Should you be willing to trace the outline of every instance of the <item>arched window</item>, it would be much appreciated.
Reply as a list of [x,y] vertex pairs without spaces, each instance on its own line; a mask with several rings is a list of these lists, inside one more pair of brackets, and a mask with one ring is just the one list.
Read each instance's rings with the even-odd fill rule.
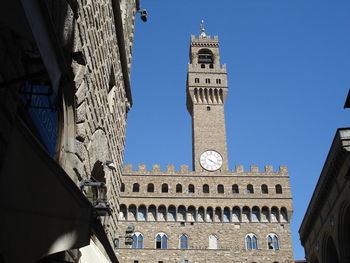
[[132,248],[143,248],[143,235],[139,232],[135,232],[133,236]]
[[176,193],[182,193],[182,185],[181,184],[177,184],[176,187]]
[[213,220],[213,209],[212,207],[208,207],[206,210],[206,222],[212,222]]
[[246,193],[251,194],[255,193],[254,192],[254,189],[252,185],[250,184],[248,184],[247,187]]
[[215,211],[215,215],[214,220],[216,222],[221,222],[222,220],[222,211],[220,207],[216,207]]
[[232,213],[232,221],[235,222],[240,222],[241,220],[241,211],[239,207],[235,206],[234,208],[233,206]]
[[140,191],[140,185],[137,183],[136,183],[132,185],[132,191],[136,193]]
[[268,207],[264,207],[262,208],[262,212],[261,221],[264,222],[268,222],[270,217],[269,213],[270,215],[269,209]]
[[223,222],[228,222],[232,221],[230,219],[230,209],[227,207],[224,208],[223,218]]
[[206,184],[204,184],[203,187],[203,193],[209,193],[209,186]]
[[196,211],[194,206],[189,206],[187,212],[187,221],[192,222],[194,222],[196,218]]
[[279,184],[278,183],[275,187],[276,191],[276,194],[282,194],[282,186]]
[[224,193],[224,186],[221,184],[220,183],[217,187],[217,192],[220,193]]
[[154,205],[150,205],[148,209],[148,212],[147,217],[148,221],[155,221],[157,220],[156,213],[156,207]]
[[249,250],[254,250],[258,249],[258,240],[255,234],[248,234],[245,239],[246,243],[246,249]]
[[282,207],[280,211],[281,216],[280,221],[283,222],[288,222],[288,218],[287,209],[284,207]]
[[277,207],[272,207],[271,211],[271,215],[270,216],[271,222],[278,222],[279,220],[279,212]]
[[255,206],[252,208],[252,222],[259,222],[260,220],[260,211],[259,207]]
[[237,184],[233,184],[235,185],[232,185],[232,193],[237,194],[239,193],[239,188]]
[[261,193],[264,194],[268,194],[268,188],[266,184],[263,184],[261,187]]
[[164,183],[163,185],[162,183],[162,189],[161,187],[162,193],[168,193],[168,184]]
[[199,222],[203,222],[204,220],[204,209],[203,207],[199,207],[198,209],[197,220]]
[[123,183],[121,183],[120,191],[123,192],[125,192],[125,184]]
[[166,207],[164,205],[160,205],[158,209],[158,221],[165,221],[166,219]]
[[136,220],[136,206],[134,205],[130,205],[128,211],[128,220]]
[[242,215],[242,222],[250,222],[251,218],[250,217],[250,208],[246,206],[244,208],[243,206]]
[[195,189],[193,184],[190,184],[188,187],[188,193],[195,193]]
[[154,192],[154,184],[150,183],[147,185],[147,192]]
[[138,214],[137,212],[138,216],[137,219],[140,221],[145,221],[146,219],[146,207],[144,205],[140,205],[138,209]]
[[167,249],[167,244],[168,238],[166,234],[162,232],[161,232],[157,234],[155,239],[156,243],[156,249]]
[[176,210],[175,206],[171,205],[170,207],[169,205],[168,211],[168,215],[167,220],[170,221],[175,221],[176,219]]
[[246,242],[246,249],[251,250],[252,248],[251,241],[251,237],[248,235],[247,235],[245,240]]
[[181,234],[180,241],[180,249],[188,249],[188,238],[184,233],[182,236]]
[[200,51],[199,49],[198,56],[198,63],[201,64],[212,64],[213,62],[213,55],[211,51],[207,49],[201,49]]
[[209,238],[209,249],[217,249],[218,247],[217,240],[218,240],[216,235],[210,235]]
[[186,219],[186,209],[185,207],[181,205],[181,206],[178,207],[178,214],[177,212],[178,221],[185,221]]
[[279,250],[280,246],[279,248],[279,239],[277,235],[272,233],[267,236],[267,243],[268,249],[270,249]]
[[122,220],[126,220],[127,210],[126,206],[123,204],[121,205],[120,206],[119,219]]

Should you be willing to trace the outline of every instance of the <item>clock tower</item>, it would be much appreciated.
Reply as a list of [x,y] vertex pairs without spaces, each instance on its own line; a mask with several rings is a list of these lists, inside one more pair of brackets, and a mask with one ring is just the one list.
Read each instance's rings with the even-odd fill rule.
[[190,49],[190,63],[188,64],[187,83],[186,87],[187,95],[187,108],[192,117],[193,171],[207,171],[211,172],[218,171],[227,171],[228,167],[226,137],[224,110],[224,105],[228,89],[227,84],[227,76],[226,65],[221,65],[220,62],[218,36],[212,38],[206,34],[202,23],[201,28],[201,33],[198,38],[191,36]]

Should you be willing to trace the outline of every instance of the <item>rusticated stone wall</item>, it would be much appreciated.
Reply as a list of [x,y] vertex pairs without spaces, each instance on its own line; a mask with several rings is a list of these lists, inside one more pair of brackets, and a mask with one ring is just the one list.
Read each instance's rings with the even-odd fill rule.
[[[131,56],[136,8],[136,0],[116,2],[114,6],[111,1],[78,1],[76,8],[76,19],[74,25],[74,44],[72,54],[78,54],[78,59],[73,55],[72,65],[75,87],[73,113],[74,111],[74,119],[68,119],[66,125],[70,127],[67,143],[62,148],[60,159],[66,170],[77,183],[83,179],[92,179],[106,182],[107,188],[107,198],[113,213],[107,231],[112,241],[117,228],[117,219],[116,214],[119,203],[119,193],[122,170],[122,164],[124,152],[127,113],[132,104],[129,83]],[[106,163],[114,163],[114,167],[108,167]],[[123,60],[121,54],[125,54],[126,60]],[[119,39],[124,36],[123,43]],[[129,70],[123,72],[123,67]],[[118,25],[123,25],[122,29]]]
[[[190,171],[184,164],[179,171],[175,170],[173,165],[168,165],[167,170],[161,171],[159,165],[153,165],[152,170],[147,170],[146,165],[139,165],[138,170],[133,170],[131,165],[126,165],[123,175],[123,188],[121,194],[121,202],[119,216],[119,234],[123,236],[128,225],[135,225],[135,231],[143,234],[143,248],[133,248],[129,245],[125,245],[124,239],[120,237],[120,249],[116,250],[119,258],[123,263],[148,262],[197,262],[293,262],[293,254],[291,239],[290,222],[293,212],[292,201],[287,167],[281,166],[277,172],[270,166],[266,166],[262,173],[257,166],[251,166],[249,171],[244,171],[243,166],[237,166],[235,171],[219,172],[202,172]],[[168,236],[168,249],[156,249],[156,235],[162,232]],[[249,234],[254,234],[258,241],[258,249],[254,250],[247,249],[245,237]],[[268,234],[275,234],[279,240],[279,249],[268,249],[267,238]],[[184,233],[188,238],[188,249],[180,249],[180,238]],[[217,249],[209,249],[209,238],[212,234],[217,237]],[[239,193],[232,192],[232,185],[238,185]],[[203,184],[209,185],[209,194],[203,191]],[[250,183],[253,187],[254,193],[248,192],[247,187]],[[268,192],[262,192],[261,185],[266,185]],[[282,192],[276,192],[276,185],[281,185]],[[168,192],[162,191],[164,184],[168,185]],[[194,193],[189,189],[189,185],[194,185]],[[224,191],[218,189],[218,185],[222,185]],[[153,184],[153,192],[149,184]],[[181,191],[179,185],[183,186]]]

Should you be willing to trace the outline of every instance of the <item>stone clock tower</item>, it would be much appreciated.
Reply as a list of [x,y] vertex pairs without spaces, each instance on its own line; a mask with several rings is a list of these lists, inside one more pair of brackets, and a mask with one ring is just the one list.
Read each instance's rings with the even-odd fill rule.
[[[206,36],[202,25],[200,36],[192,36],[190,44],[190,60],[187,77],[187,108],[192,117],[193,147],[193,169],[189,169],[188,165],[181,165],[178,170],[172,163],[163,170],[158,163],[150,167],[140,163],[136,168],[127,163],[123,172],[118,219],[118,234],[115,250],[120,263],[206,263],[211,262],[230,263],[255,262],[294,263],[291,238],[290,223],[293,212],[292,198],[287,167],[281,165],[279,170],[267,165],[262,169],[254,165],[247,169],[240,165],[236,165],[233,171],[228,169],[224,108],[225,99],[228,92],[226,66],[220,64],[218,37]],[[132,242],[125,243],[125,230],[131,225],[135,226]]]
[[227,76],[226,65],[221,65],[220,62],[218,36],[212,37],[206,35],[203,26],[201,26],[201,33],[198,38],[191,36],[190,51],[190,62],[188,66],[187,83],[187,108],[192,117],[193,155],[193,171],[228,171],[226,136],[224,110],[224,105],[228,89],[227,84]]

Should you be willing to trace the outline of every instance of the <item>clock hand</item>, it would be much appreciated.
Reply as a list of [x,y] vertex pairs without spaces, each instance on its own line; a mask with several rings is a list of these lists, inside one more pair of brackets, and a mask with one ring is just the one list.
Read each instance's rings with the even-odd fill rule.
[[214,163],[213,160],[212,160],[209,158],[206,159],[212,163]]
[[207,159],[211,162],[211,163],[216,164],[216,160],[214,160],[210,158]]

